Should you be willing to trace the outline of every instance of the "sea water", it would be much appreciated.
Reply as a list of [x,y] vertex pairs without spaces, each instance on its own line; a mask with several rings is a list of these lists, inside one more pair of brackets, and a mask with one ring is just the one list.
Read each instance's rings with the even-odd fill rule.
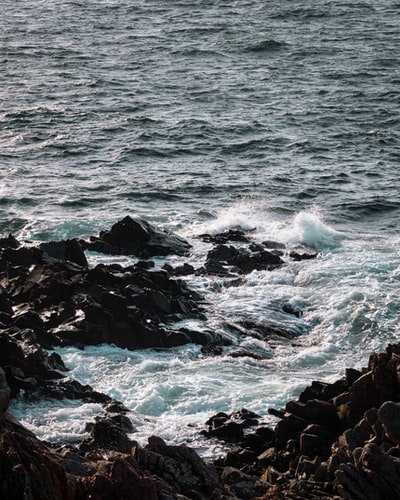
[[[204,233],[216,233],[238,226],[248,231],[254,241],[276,240],[289,248],[319,252],[316,259],[291,262],[273,271],[254,271],[236,283],[226,278],[189,276],[184,279],[206,299],[206,321],[187,321],[177,326],[228,334],[227,323],[248,320],[278,324],[293,334],[292,340],[261,340],[233,335],[235,347],[252,355],[232,357],[226,348],[220,357],[203,357],[199,346],[191,345],[169,350],[128,351],[109,346],[57,349],[75,378],[125,403],[136,430],[131,436],[142,444],[154,433],[173,443],[188,442],[208,457],[222,450],[220,443],[204,441],[199,434],[207,419],[219,411],[229,412],[245,407],[260,414],[267,424],[275,424],[267,409],[282,406],[313,380],[333,381],[342,376],[346,367],[365,367],[370,353],[398,340],[399,288],[400,273],[398,219],[400,213],[399,186],[400,135],[399,4],[390,0],[353,2],[341,0],[322,1],[236,2],[198,0],[194,2],[147,0],[4,1],[0,18],[0,231],[11,232],[23,242],[89,236],[130,214],[176,232],[190,240],[194,251],[186,258],[171,257],[168,261],[176,266],[184,260],[200,268],[211,246],[197,237]],[[85,423],[103,411],[100,406],[69,401],[32,403],[20,399],[13,401],[12,411],[41,438],[51,441],[75,440],[85,435]],[[119,261],[122,265],[130,260],[89,254],[90,263]],[[281,312],[282,302],[302,313],[299,318]]]

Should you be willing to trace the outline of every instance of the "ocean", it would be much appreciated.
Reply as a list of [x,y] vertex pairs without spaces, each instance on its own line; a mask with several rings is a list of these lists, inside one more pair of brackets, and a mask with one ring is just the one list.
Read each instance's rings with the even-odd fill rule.
[[[275,240],[288,247],[319,251],[317,259],[293,262],[273,271],[253,271],[236,285],[218,276],[188,276],[184,279],[207,299],[206,320],[184,320],[185,327],[226,334],[226,323],[244,320],[273,323],[295,333],[294,339],[265,341],[248,337],[237,339],[237,348],[255,356],[202,356],[200,346],[190,345],[168,350],[128,351],[111,346],[57,349],[75,378],[124,402],[137,430],[132,436],[142,444],[154,433],[170,443],[188,443],[208,458],[222,451],[222,444],[204,440],[199,433],[210,415],[246,408],[258,413],[273,426],[268,407],[280,408],[313,380],[333,381],[342,376],[346,367],[365,367],[370,353],[398,341],[400,263],[398,221],[400,213],[400,4],[394,0],[320,1],[195,0],[191,2],[151,0],[3,0],[0,21],[0,234],[12,233],[22,241],[45,241],[88,236],[109,227],[129,214],[186,237],[194,247],[190,256],[168,259],[174,266],[184,261],[200,268],[211,246],[197,237],[204,233],[215,234],[231,228],[250,230],[253,241]],[[86,422],[103,410],[98,405],[64,401],[25,402],[22,397],[12,403],[12,412],[41,438],[55,442],[83,437]],[[89,262],[131,262],[125,257],[106,257],[91,253]],[[278,305],[285,303],[301,313],[298,317],[281,314]]]

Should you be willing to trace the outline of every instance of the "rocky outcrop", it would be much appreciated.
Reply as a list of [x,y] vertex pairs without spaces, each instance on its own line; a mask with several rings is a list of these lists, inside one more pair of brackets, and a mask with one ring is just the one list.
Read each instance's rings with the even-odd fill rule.
[[184,255],[188,253],[191,247],[189,243],[181,237],[170,232],[160,230],[146,221],[128,216],[122,220],[113,225],[110,230],[102,231],[97,235],[91,237],[89,242],[81,241],[82,246],[86,249],[107,254],[118,255],[133,255],[142,258],[167,255],[171,254]]
[[247,248],[240,248],[229,245],[219,245],[208,252],[206,261],[203,269],[197,272],[207,274],[225,275],[240,274],[247,274],[255,270],[272,270],[284,264],[278,252],[274,251],[269,251],[263,248],[251,246]]
[[215,235],[205,234],[200,235],[199,238],[206,242],[215,244],[213,248],[209,251],[204,266],[196,271],[197,274],[205,274],[221,276],[230,276],[247,274],[253,271],[273,270],[278,268],[285,264],[285,255],[288,260],[299,261],[313,259],[317,257],[318,253],[309,249],[301,248],[287,249],[285,245],[279,242],[273,241],[265,241],[261,243],[256,243],[251,240],[248,233],[240,229],[232,229]]
[[[268,485],[261,499],[326,499],[395,500],[399,498],[400,484],[400,429],[399,425],[400,411],[400,345],[390,345],[384,353],[371,355],[368,366],[361,372],[351,369],[347,371],[345,377],[332,384],[315,382],[304,390],[297,401],[289,401],[283,410],[270,410],[278,419],[275,429],[259,427],[240,437],[239,432],[235,436],[236,444],[227,456],[214,462],[223,483],[227,474],[230,478],[231,485],[236,481],[243,482],[242,473],[258,480],[264,485]],[[215,416],[222,426],[226,420],[223,414]],[[213,436],[226,440],[225,435],[214,433]]]
[[88,267],[85,255],[79,243],[75,240],[45,243],[38,246],[21,247],[15,239],[9,238],[3,241],[3,248],[0,252],[0,321],[5,328],[5,335],[9,336],[22,329],[29,329],[41,346],[48,348],[54,345],[73,345],[82,346],[92,344],[111,343],[130,349],[177,346],[189,342],[205,344],[209,341],[207,334],[165,328],[164,325],[184,317],[201,317],[202,299],[197,293],[189,289],[183,281],[170,276],[167,270],[158,268],[150,261],[140,261],[126,268],[119,265],[98,265],[92,269]]

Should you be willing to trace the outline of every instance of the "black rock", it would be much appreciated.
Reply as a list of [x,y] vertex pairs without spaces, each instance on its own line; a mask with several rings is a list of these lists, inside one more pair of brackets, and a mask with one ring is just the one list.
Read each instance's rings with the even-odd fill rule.
[[88,263],[84,252],[78,240],[74,239],[70,239],[63,241],[53,241],[40,244],[40,248],[44,253],[44,257],[49,261],[49,257],[53,259],[72,262],[78,265],[83,267],[87,267]]
[[133,255],[146,258],[152,256],[173,254],[184,255],[188,253],[191,247],[189,243],[181,237],[170,232],[160,230],[146,221],[139,219],[135,219],[128,216],[122,220],[113,225],[111,229],[107,231],[103,231],[97,236],[92,236],[90,242],[81,242],[84,247],[88,249],[108,254],[121,255]]
[[206,242],[210,243],[223,244],[230,241],[241,242],[249,243],[249,240],[244,231],[239,229],[230,229],[222,233],[219,233],[215,235],[207,234],[203,234],[199,236],[200,239]]
[[270,252],[264,249],[260,250],[252,251],[245,249],[224,245],[219,245],[207,253],[207,260],[204,268],[209,272],[215,267],[217,271],[217,274],[221,274],[221,266],[229,266],[231,271],[241,274],[247,274],[254,270],[271,270],[281,266],[284,263],[278,253]]

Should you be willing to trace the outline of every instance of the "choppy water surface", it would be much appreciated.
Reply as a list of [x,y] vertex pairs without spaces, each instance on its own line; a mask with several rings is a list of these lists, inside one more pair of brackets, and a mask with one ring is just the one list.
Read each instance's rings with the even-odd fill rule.
[[[200,267],[208,248],[194,237],[205,231],[217,232],[236,225],[254,229],[254,240],[276,239],[292,247],[301,243],[321,251],[317,260],[292,263],[274,272],[252,272],[240,286],[228,287],[218,279],[187,278],[208,300],[208,321],[190,327],[220,330],[228,317],[275,321],[301,333],[295,341],[272,345],[253,340],[240,340],[238,347],[250,347],[263,355],[262,362],[249,358],[203,358],[194,345],[168,352],[128,352],[106,347],[61,352],[75,377],[124,401],[135,412],[148,416],[148,425],[137,424],[140,440],[153,431],[173,441],[197,440],[197,430],[212,413],[247,407],[264,414],[269,406],[280,406],[313,379],[336,379],[347,366],[364,366],[370,352],[398,339],[399,238],[397,228],[399,214],[400,106],[399,97],[400,5],[393,1],[326,1],[234,2],[201,0],[193,2],[147,0],[61,1],[5,0],[0,21],[0,232],[13,232],[18,238],[44,240],[89,235],[131,213],[172,229],[190,239],[194,246],[189,262]],[[14,410],[45,439],[73,438],[83,432],[81,415],[73,408],[25,406],[18,402]],[[276,304],[284,301],[302,311],[302,316],[290,323],[277,313]],[[99,409],[87,406],[87,420]]]

